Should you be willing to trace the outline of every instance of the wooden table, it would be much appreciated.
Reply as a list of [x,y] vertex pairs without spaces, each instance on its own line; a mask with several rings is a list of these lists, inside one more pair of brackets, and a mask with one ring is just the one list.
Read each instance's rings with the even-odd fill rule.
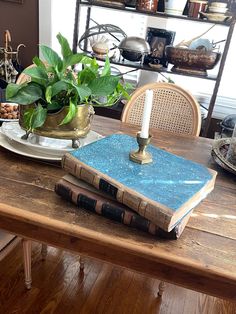
[[[199,162],[217,170],[218,174],[214,191],[196,208],[192,217],[180,239],[176,241],[161,240],[104,218],[78,209],[74,206],[63,200],[54,193],[54,185],[65,173],[60,167],[21,157],[1,148],[0,163],[0,228],[4,229],[20,236],[38,241],[93,257],[138,271],[157,278],[198,291],[236,301],[236,177],[222,170],[215,164],[210,155],[212,141],[208,139],[173,135],[155,131],[152,143],[171,152]],[[118,121],[100,117],[96,117],[93,123],[93,129],[105,135],[119,131],[135,134],[136,130],[133,126],[124,125]]]

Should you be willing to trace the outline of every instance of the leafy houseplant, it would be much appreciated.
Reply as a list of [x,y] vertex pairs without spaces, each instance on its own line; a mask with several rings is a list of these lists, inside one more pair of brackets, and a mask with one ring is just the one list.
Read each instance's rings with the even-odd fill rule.
[[[61,47],[61,58],[52,48],[42,45],[40,47],[44,61],[37,57],[32,58],[34,65],[25,69],[23,72],[30,79],[20,85],[12,83],[7,86],[6,93],[7,100],[18,103],[23,106],[27,105],[23,115],[24,126],[28,132],[32,132],[36,129],[42,127],[50,113],[60,112],[63,108],[67,108],[65,116],[58,124],[62,126],[71,122],[75,116],[80,105],[104,106],[112,106],[120,97],[129,98],[128,90],[131,87],[121,82],[121,77],[116,75],[112,75],[109,60],[107,56],[104,67],[101,70],[97,60],[80,53],[73,53],[66,38],[59,33],[57,37]],[[76,73],[72,67],[80,64],[82,68]]]

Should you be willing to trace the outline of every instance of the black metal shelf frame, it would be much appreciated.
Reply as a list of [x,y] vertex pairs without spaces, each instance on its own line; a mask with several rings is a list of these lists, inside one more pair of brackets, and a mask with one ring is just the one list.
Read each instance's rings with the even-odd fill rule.
[[139,12],[133,8],[125,7],[117,7],[110,5],[99,3],[92,1],[81,0],[77,0],[75,10],[74,30],[73,39],[73,52],[77,52],[77,48],[79,36],[79,21],[80,9],[81,5],[86,6],[87,8],[86,29],[89,29],[89,24],[91,12],[92,7],[100,7],[106,9],[113,10],[117,10],[129,13],[142,14],[148,16],[153,16],[157,18],[162,18],[166,19],[170,18],[179,19],[187,21],[191,21],[199,23],[206,23],[219,25],[229,27],[228,31],[223,52],[221,58],[218,72],[216,76],[211,75],[206,76],[194,75],[190,74],[174,73],[167,69],[154,69],[147,65],[142,65],[137,62],[131,62],[124,60],[111,60],[111,63],[137,69],[155,72],[163,73],[169,73],[169,74],[185,76],[208,80],[215,81],[213,92],[209,103],[208,112],[204,125],[204,127],[202,135],[206,137],[208,134],[209,129],[212,115],[223,72],[224,67],[228,52],[234,28],[236,20],[236,16],[232,16],[229,21],[223,22],[216,22],[188,17],[180,15],[171,15],[164,13],[159,12],[153,13]]

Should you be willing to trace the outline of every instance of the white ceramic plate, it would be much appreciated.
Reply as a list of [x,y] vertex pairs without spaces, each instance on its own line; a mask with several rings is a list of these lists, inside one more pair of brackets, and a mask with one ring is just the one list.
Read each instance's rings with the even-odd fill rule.
[[[26,132],[21,128],[18,122],[3,122],[1,129],[2,133],[10,139],[31,149],[40,153],[44,153],[60,157],[67,152],[74,150],[72,147],[72,140],[67,140],[57,139],[39,136],[34,134],[30,134],[27,140],[22,139],[22,135]],[[102,138],[102,136],[94,131],[90,131],[86,137],[79,139],[80,148],[81,147]]]
[[26,146],[22,144],[20,144],[12,140],[8,139],[5,135],[0,133],[0,146],[1,146],[10,151],[17,154],[24,156],[42,160],[53,161],[60,161],[61,159],[61,157],[49,155],[41,153],[41,154],[37,152],[32,150]]
[[0,118],[0,122],[16,122],[20,120],[18,119],[6,119]]
[[228,8],[214,6],[210,6],[209,8],[209,12],[211,13],[215,13],[224,14],[227,12]]

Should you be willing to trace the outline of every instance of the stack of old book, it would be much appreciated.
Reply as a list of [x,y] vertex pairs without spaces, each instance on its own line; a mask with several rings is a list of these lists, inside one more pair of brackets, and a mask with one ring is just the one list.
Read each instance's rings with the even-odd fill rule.
[[167,152],[151,145],[147,147],[153,158],[153,163],[142,165],[129,161],[129,152],[138,148],[136,139],[124,134],[114,134],[71,152],[64,154],[62,161],[62,167],[69,173],[55,185],[55,192],[62,197],[74,203],[79,207],[122,223],[164,238],[177,239],[183,231],[189,219],[194,208],[214,187],[216,172],[202,165]]

